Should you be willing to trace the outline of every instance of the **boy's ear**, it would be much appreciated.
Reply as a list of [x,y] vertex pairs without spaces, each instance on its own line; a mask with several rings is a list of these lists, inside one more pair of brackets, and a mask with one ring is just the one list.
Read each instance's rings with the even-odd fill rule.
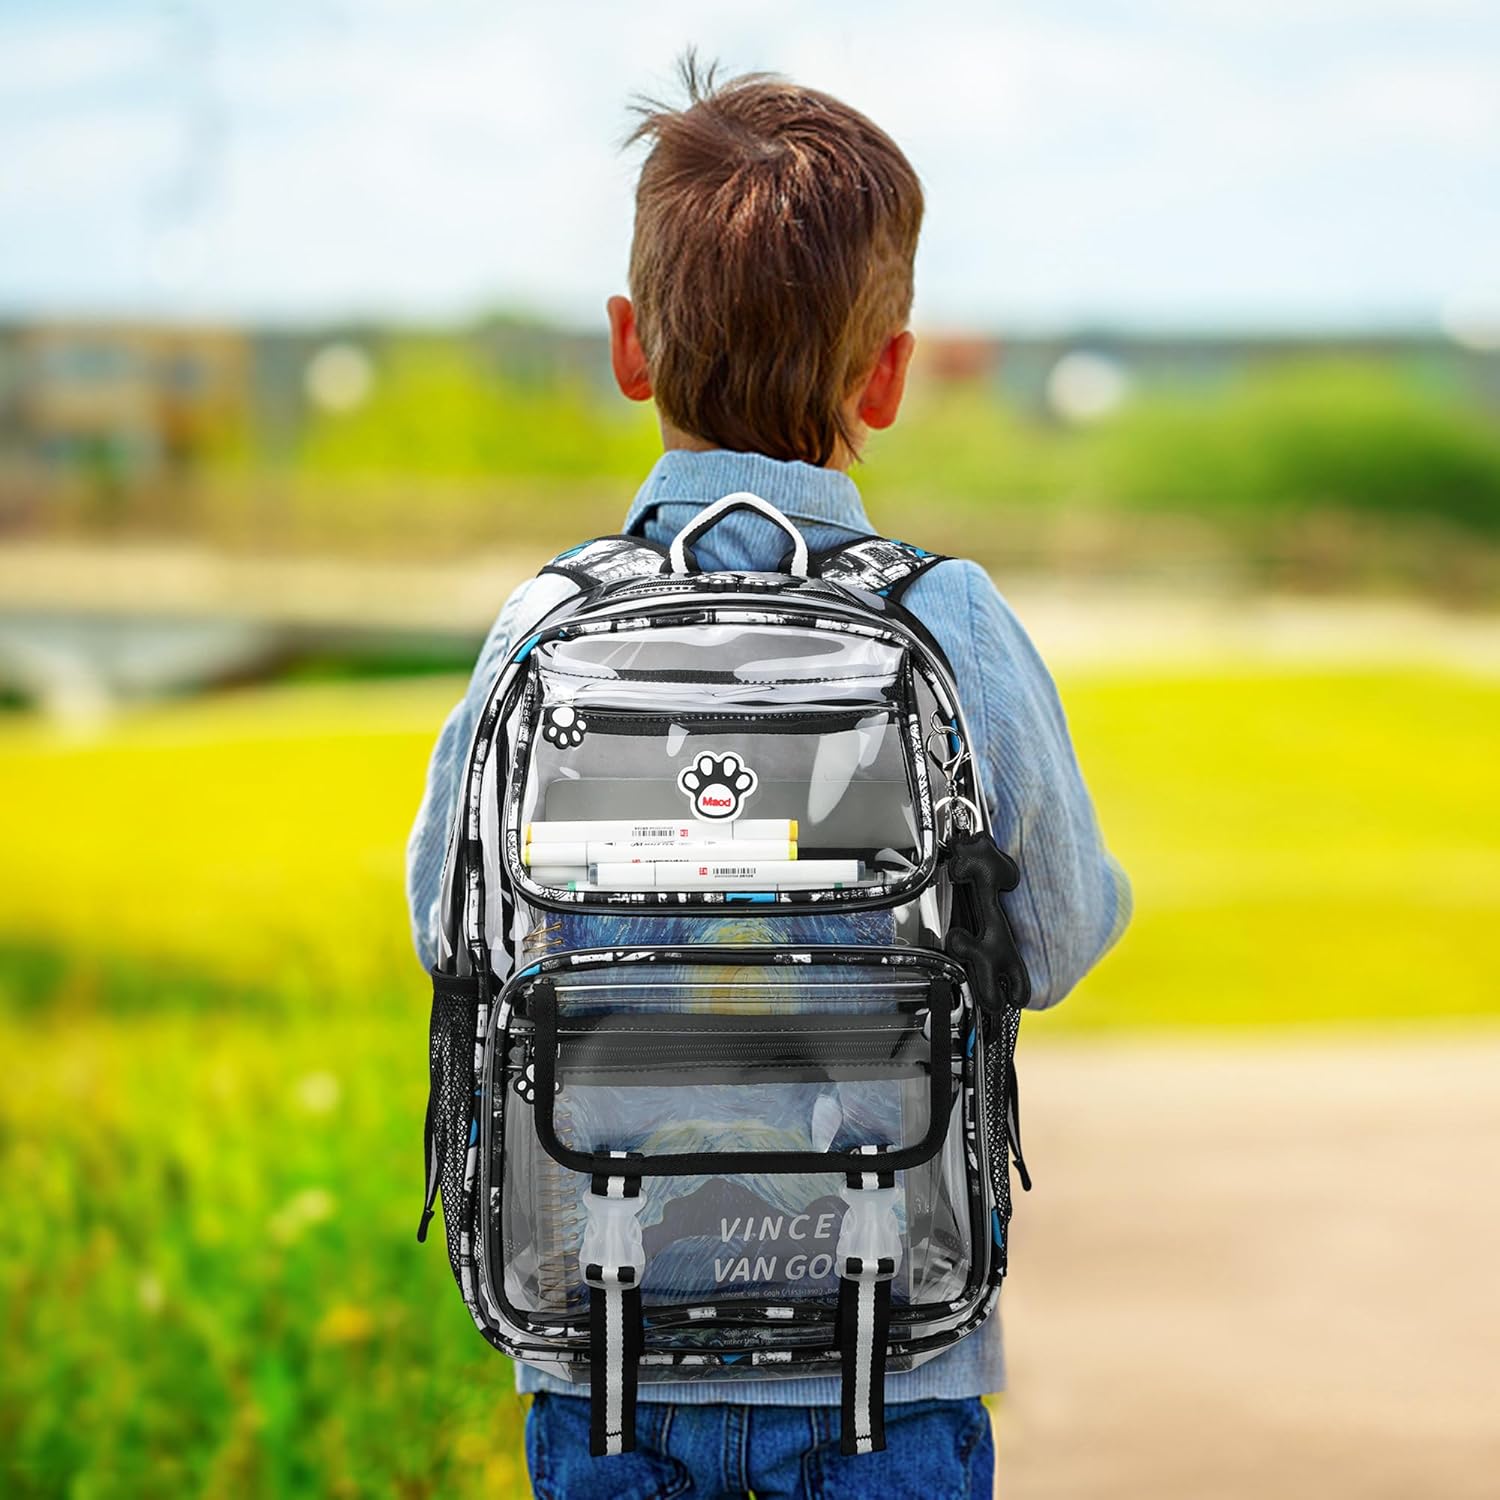
[[907,372],[915,344],[914,335],[909,331],[903,331],[887,340],[877,357],[874,367],[858,399],[858,414],[861,421],[870,429],[886,429],[895,421],[904,393]]
[[610,347],[613,372],[622,393],[631,400],[642,401],[651,399],[653,393],[644,355],[636,331],[633,307],[629,298],[618,295],[608,298],[607,309],[610,328]]

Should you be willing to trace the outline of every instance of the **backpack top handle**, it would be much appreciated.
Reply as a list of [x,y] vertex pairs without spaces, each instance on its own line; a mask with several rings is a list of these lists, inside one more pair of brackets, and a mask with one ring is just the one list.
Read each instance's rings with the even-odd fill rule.
[[740,510],[756,512],[785,531],[792,540],[792,552],[787,569],[792,575],[805,578],[809,576],[809,557],[807,543],[803,535],[783,513],[768,501],[747,490],[730,494],[708,506],[677,534],[670,545],[668,567],[670,573],[682,575],[697,571],[696,559],[689,560],[690,546],[727,514]]

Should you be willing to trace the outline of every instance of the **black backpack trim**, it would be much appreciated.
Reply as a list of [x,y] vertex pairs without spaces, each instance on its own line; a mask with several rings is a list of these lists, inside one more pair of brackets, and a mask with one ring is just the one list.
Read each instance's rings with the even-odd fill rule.
[[584,592],[630,579],[663,575],[667,570],[669,550],[666,546],[637,536],[614,534],[587,541],[556,556],[539,570],[539,575],[556,574],[570,579]]
[[[946,555],[930,552],[911,543],[867,533],[810,555],[809,576],[868,591],[897,604],[915,581],[938,563],[949,560]],[[785,570],[792,554],[788,550],[779,561],[778,568]]]

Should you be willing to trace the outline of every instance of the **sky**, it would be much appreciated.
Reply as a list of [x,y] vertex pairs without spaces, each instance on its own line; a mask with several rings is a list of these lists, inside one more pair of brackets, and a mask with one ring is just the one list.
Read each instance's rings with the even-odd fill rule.
[[461,319],[504,308],[596,327],[605,297],[624,287],[637,152],[621,152],[632,93],[672,94],[672,62],[688,43],[732,72],[768,68],[843,97],[888,129],[912,158],[928,193],[914,322],[945,329],[1432,327],[1500,310],[1500,5],[1493,0],[923,0],[733,0],[518,4],[487,0],[0,0],[0,315],[132,315],[272,321]]

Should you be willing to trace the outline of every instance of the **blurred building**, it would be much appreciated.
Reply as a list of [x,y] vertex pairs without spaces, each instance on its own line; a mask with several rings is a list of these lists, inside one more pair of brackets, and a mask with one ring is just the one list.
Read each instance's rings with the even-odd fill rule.
[[130,323],[44,322],[0,328],[0,451],[49,478],[81,473],[128,485],[186,475],[209,449],[226,442],[242,421],[248,398],[249,342],[243,333],[233,329],[169,327]]
[[[256,462],[292,458],[329,385],[320,375],[342,377],[346,393],[375,380],[390,346],[404,339],[450,342],[465,353],[475,379],[529,392],[562,386],[613,398],[608,349],[603,333],[568,331],[517,318],[496,317],[462,329],[394,329],[375,325],[292,329],[237,329],[78,321],[0,324],[0,479],[11,492],[19,475],[39,495],[58,483],[80,481],[95,489],[123,494],[190,477],[213,458],[239,445]],[[1100,330],[1053,337],[1001,337],[923,332],[914,377],[929,386],[959,383],[988,385],[1008,404],[1043,421],[1070,414],[1101,415],[1129,395],[1168,388],[1212,395],[1252,369],[1310,359],[1347,358],[1390,366],[1447,398],[1476,400],[1500,416],[1500,352],[1473,349],[1434,333],[1296,337],[1127,334]]]

